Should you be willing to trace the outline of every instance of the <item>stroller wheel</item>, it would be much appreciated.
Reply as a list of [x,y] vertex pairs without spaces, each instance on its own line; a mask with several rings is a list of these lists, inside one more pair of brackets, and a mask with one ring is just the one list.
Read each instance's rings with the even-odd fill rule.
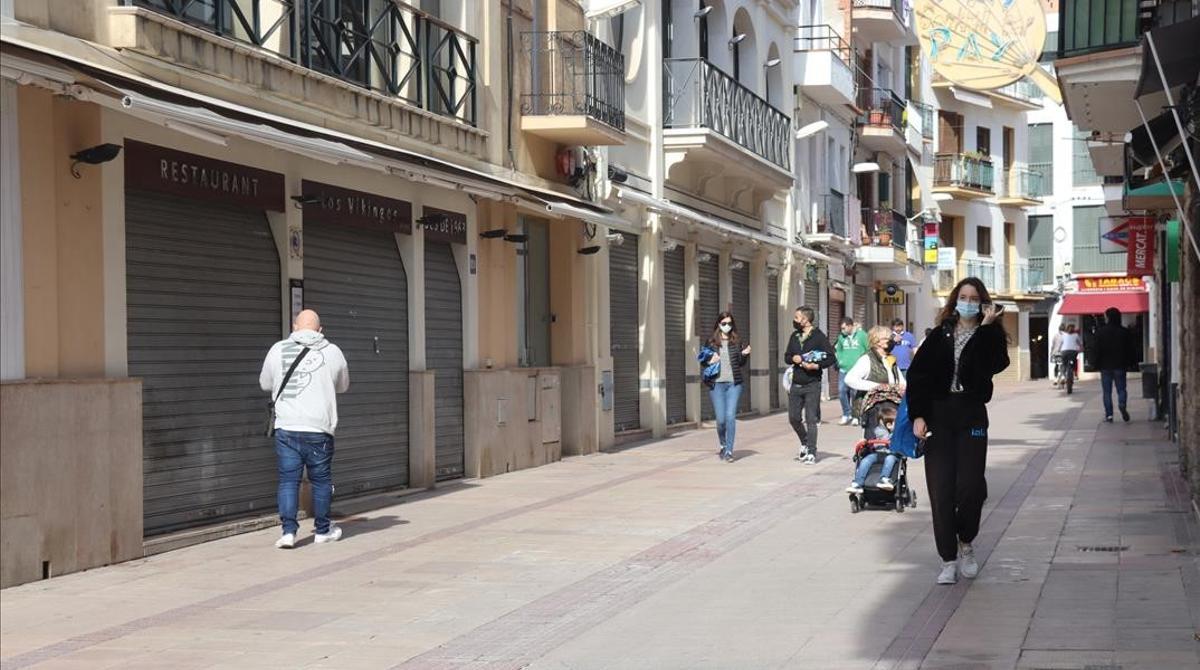
[[852,495],[850,499],[851,514],[856,514],[860,512],[862,508],[862,506],[858,498]]
[[903,513],[906,507],[903,497],[897,496],[894,501],[894,508],[897,513]]
[[908,496],[909,500],[909,506],[914,508],[917,507],[917,495],[914,491],[910,491]]

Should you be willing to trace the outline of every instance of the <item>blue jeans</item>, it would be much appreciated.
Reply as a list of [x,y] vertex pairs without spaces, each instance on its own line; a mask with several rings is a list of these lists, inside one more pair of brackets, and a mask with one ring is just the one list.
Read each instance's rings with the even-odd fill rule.
[[300,482],[303,470],[307,468],[308,478],[311,485],[316,534],[325,534],[331,529],[329,516],[333,489],[331,464],[334,452],[334,437],[325,433],[303,432],[276,430],[275,439],[279,478],[278,487],[278,506],[284,534],[295,534],[299,527],[297,521]]
[[[854,483],[861,487],[864,484],[871,468],[878,459],[880,454],[874,452],[867,455],[860,460],[855,474]],[[890,478],[893,471],[898,461],[898,457],[892,454],[887,454],[880,475],[881,479],[885,477]]]
[[1118,408],[1125,408],[1127,404],[1127,371],[1123,369],[1112,369],[1108,370],[1101,370],[1102,396],[1103,405],[1106,417],[1113,417],[1112,388],[1115,380],[1117,390]]
[[852,403],[856,391],[847,386],[846,381],[846,372],[842,372],[839,377],[839,398],[843,417],[848,418],[852,416]]
[[717,431],[720,444],[723,448],[722,456],[731,456],[733,452],[736,429],[736,418],[740,396],[742,392],[742,386],[734,383],[726,382],[717,382],[710,391],[710,396],[714,410],[717,424]]

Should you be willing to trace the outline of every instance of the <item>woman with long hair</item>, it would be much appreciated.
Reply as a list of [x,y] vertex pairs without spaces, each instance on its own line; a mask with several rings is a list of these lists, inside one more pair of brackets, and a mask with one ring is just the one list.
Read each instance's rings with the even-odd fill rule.
[[705,372],[703,380],[709,391],[717,422],[717,432],[720,446],[719,457],[726,462],[733,462],[737,410],[744,383],[743,367],[747,364],[752,348],[748,345],[743,347],[733,314],[725,310],[719,314],[710,337],[701,351],[699,358]]
[[957,283],[937,317],[939,324],[919,349],[907,374],[908,411],[917,439],[925,438],[925,469],[937,550],[943,562],[937,584],[955,584],[959,575],[973,579],[979,571],[972,544],[978,533],[983,505],[988,495],[985,473],[989,421],[986,406],[993,396],[993,376],[1008,368],[1007,336],[999,318],[1004,309],[992,303],[983,281],[970,276]]

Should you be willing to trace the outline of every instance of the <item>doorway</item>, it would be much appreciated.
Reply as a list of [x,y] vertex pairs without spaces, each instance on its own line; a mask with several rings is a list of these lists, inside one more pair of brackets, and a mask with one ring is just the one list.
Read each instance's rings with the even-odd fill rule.
[[1048,339],[1049,319],[1048,315],[1031,315],[1029,319],[1030,346],[1030,378],[1034,380],[1047,378],[1049,374],[1049,343]]

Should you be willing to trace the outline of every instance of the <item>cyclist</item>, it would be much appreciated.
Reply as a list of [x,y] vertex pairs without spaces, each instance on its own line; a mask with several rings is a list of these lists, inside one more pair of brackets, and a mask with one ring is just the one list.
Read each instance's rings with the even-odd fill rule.
[[1061,361],[1062,340],[1066,333],[1068,327],[1066,323],[1061,324],[1052,341],[1050,351],[1051,359],[1054,363],[1053,387],[1058,387],[1062,384],[1064,377]]
[[1068,381],[1068,392],[1071,392],[1071,381],[1076,375],[1076,361],[1079,353],[1082,349],[1082,339],[1074,324],[1070,324],[1062,338],[1060,350],[1062,358],[1062,365],[1064,372],[1064,376]]

